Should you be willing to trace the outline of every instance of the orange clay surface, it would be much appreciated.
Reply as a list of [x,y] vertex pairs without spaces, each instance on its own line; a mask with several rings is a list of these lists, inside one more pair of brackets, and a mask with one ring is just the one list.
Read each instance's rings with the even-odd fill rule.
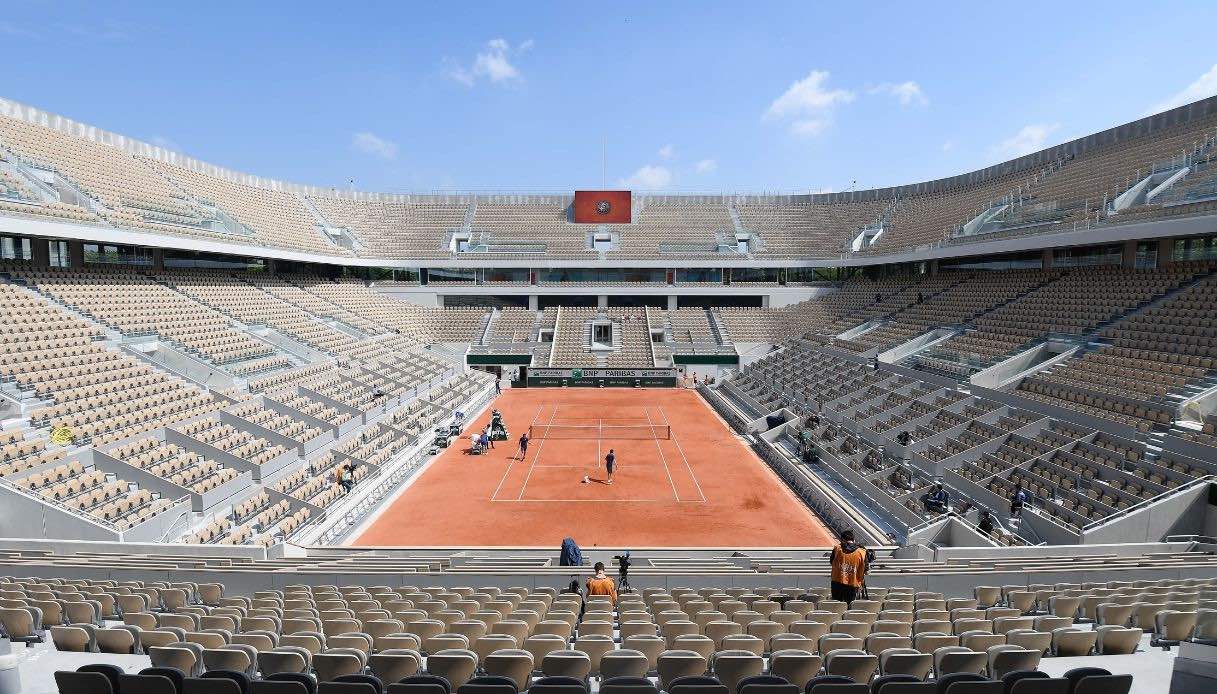
[[[489,408],[366,528],[352,544],[363,546],[535,546],[555,548],[569,535],[584,547],[774,547],[829,546],[829,531],[694,391],[679,389],[574,389],[536,388],[507,390],[492,403],[503,415],[511,436],[486,455],[469,455],[469,431],[480,431],[490,419]],[[647,425],[670,425],[671,438],[657,438],[635,431],[629,438],[536,438],[524,458],[518,455],[517,437],[530,425]],[[607,484],[604,457],[613,448],[618,459],[612,485]]]

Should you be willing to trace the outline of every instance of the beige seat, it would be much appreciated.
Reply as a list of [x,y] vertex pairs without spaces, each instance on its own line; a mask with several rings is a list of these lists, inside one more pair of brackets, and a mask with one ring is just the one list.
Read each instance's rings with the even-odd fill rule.
[[1163,610],[1156,613],[1153,625],[1155,642],[1172,643],[1190,638],[1197,622],[1197,613],[1193,611]]
[[865,644],[862,638],[854,637],[844,634],[828,633],[818,639],[818,652],[823,656],[832,651],[838,649],[847,649],[862,650]]
[[633,620],[635,621],[621,621],[619,631],[622,639],[636,635],[657,635],[659,632],[656,624],[649,621]]
[[190,676],[196,676],[202,672],[201,647],[198,651],[185,647],[187,644],[176,641],[174,645],[166,646],[156,646],[146,649],[148,656],[153,667],[173,667]]
[[251,646],[240,644],[232,644],[227,646],[213,649],[203,649],[203,663],[206,670],[229,670],[241,672],[252,675],[256,672],[257,658],[257,651]]
[[454,689],[464,684],[473,677],[478,665],[478,657],[472,650],[455,648],[437,651],[426,657],[426,667],[428,673],[444,677]]
[[972,650],[985,652],[990,646],[1003,645],[1007,643],[1007,636],[1004,634],[994,634],[982,631],[970,631],[959,635],[959,645]]
[[844,648],[832,650],[823,655],[825,670],[826,674],[847,676],[859,683],[868,683],[878,668],[879,658],[860,649]]
[[822,664],[822,658],[807,650],[797,649],[780,649],[773,652],[770,657],[769,664],[769,673],[776,676],[782,677],[802,691],[806,688],[807,682],[819,674]]
[[601,658],[601,679],[609,679],[615,677],[644,677],[651,668],[647,656],[641,652],[627,647],[608,652]]
[[923,653],[911,648],[896,647],[887,649],[878,654],[879,660],[879,673],[883,675],[902,674],[911,675],[923,680],[927,679],[933,665],[933,655]]
[[572,629],[571,624],[564,620],[556,620],[546,619],[539,622],[533,630],[533,635],[555,635],[568,640],[572,634]]
[[324,651],[313,655],[312,660],[312,667],[319,682],[329,682],[340,676],[350,674],[357,674],[362,671],[366,663],[366,654],[357,649],[345,648],[328,648]]
[[591,661],[588,654],[578,650],[558,650],[546,654],[542,660],[541,671],[546,676],[558,676],[571,677],[583,681],[587,680],[591,671]]
[[127,628],[115,627],[116,628],[100,629],[96,630],[94,634],[97,650],[102,653],[123,654],[131,654],[135,652],[138,645],[135,632]]
[[876,632],[866,636],[864,640],[864,650],[873,655],[878,655],[886,650],[894,648],[912,648],[912,639],[909,637],[886,632]]
[[675,648],[671,650],[682,651],[692,651],[701,655],[709,661],[717,649],[716,645],[709,637],[698,635],[684,635],[677,637],[674,641]]
[[[1028,650],[1033,650],[1042,653],[1048,653],[1052,646],[1052,634],[1048,632],[1033,630],[1014,630],[1006,633],[1006,643],[1019,646]],[[1062,628],[1072,628],[1070,627],[1059,627]]]
[[1096,611],[1096,621],[1099,626],[1111,626],[1124,627],[1128,625],[1132,615],[1133,607],[1130,605],[1123,605],[1116,603],[1105,603],[1097,604]]
[[545,656],[551,652],[564,650],[566,646],[566,641],[561,637],[550,634],[538,634],[527,638],[524,642],[522,647],[532,655],[535,663],[540,664]]
[[720,643],[720,650],[740,650],[747,651],[755,655],[760,656],[764,655],[766,649],[765,644],[759,637],[747,634],[738,634],[724,637]]
[[976,652],[955,644],[953,646],[943,646],[934,650],[932,654],[935,677],[940,678],[945,675],[957,672],[983,674],[988,670],[988,654],[984,652]]
[[1139,645],[1143,632],[1136,628],[1111,625],[1105,625],[1096,627],[1096,653],[1103,655],[1118,655],[1134,653]]
[[387,649],[369,656],[368,665],[372,673],[386,683],[398,682],[405,677],[412,676],[418,672],[422,663],[422,656],[418,651],[406,649]]
[[613,625],[611,621],[590,621],[586,619],[579,624],[578,633],[580,637],[588,635],[601,635],[611,637],[613,636]]
[[490,634],[503,634],[511,636],[515,639],[517,643],[522,643],[529,636],[530,630],[528,623],[517,619],[505,619],[496,623],[490,630]]
[[988,660],[988,675],[994,679],[1000,679],[1010,672],[1017,670],[1037,670],[1042,655],[1040,652],[1027,650],[1018,646],[1006,644],[989,647],[987,652]]
[[703,625],[703,634],[714,642],[716,645],[721,644],[722,639],[727,636],[731,635],[744,633],[744,627],[736,622],[732,621],[713,621]]
[[734,650],[725,650],[717,653],[713,660],[713,668],[716,676],[727,689],[729,694],[735,694],[740,681],[748,677],[762,674],[764,663],[760,655],[750,651]]
[[426,654],[453,649],[464,650],[469,648],[469,641],[464,635],[449,633],[439,634],[423,639],[422,646],[422,652]]
[[658,655],[657,668],[661,690],[666,691],[673,680],[679,677],[703,675],[706,671],[708,660],[703,654],[690,650],[668,650]]
[[258,668],[264,678],[279,673],[300,673],[307,672],[310,666],[312,654],[303,648],[292,646],[279,646],[272,650],[259,652],[257,658]]
[[585,653],[589,659],[590,672],[594,676],[600,673],[600,662],[604,655],[614,649],[614,642],[612,637],[599,634],[588,634],[579,636],[574,643],[574,649]]
[[58,625],[50,627],[52,641],[56,649],[60,651],[81,652],[94,652],[96,648],[94,640],[89,631],[80,626],[69,626]]
[[531,683],[534,663],[532,655],[528,651],[519,649],[505,649],[491,653],[483,662],[483,668],[487,675],[502,676],[511,679],[521,691],[527,689]]
[[772,621],[754,621],[749,624],[747,628],[747,633],[758,638],[762,641],[765,652],[770,651],[770,639],[778,634],[785,633],[786,629],[782,624]]
[[828,625],[820,622],[806,621],[796,621],[789,626],[790,632],[804,637],[818,644],[819,638],[828,633]]
[[518,648],[518,644],[514,637],[504,634],[489,634],[475,640],[472,645],[472,649],[477,655],[479,662],[484,663],[489,655],[494,652],[500,650],[513,650]]
[[648,670],[652,671],[656,668],[657,659],[660,653],[668,648],[668,642],[661,637],[655,636],[641,635],[624,638],[621,647],[641,653],[648,659]]
[[1096,645],[1098,633],[1092,630],[1085,630],[1069,627],[1053,630],[1051,637],[1051,649],[1053,654],[1059,657],[1076,657],[1090,655]]

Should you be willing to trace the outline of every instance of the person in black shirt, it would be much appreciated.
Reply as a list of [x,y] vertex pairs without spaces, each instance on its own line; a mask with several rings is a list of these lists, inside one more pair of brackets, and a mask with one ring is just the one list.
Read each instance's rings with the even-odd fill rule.
[[615,464],[616,458],[614,450],[612,448],[605,457],[605,461],[607,474],[607,484],[613,484],[613,476],[615,469]]

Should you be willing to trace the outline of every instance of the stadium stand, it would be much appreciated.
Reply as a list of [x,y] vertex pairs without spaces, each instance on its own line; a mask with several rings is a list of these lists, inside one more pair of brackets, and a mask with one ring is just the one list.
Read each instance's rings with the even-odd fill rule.
[[[315,188],[230,171],[7,101],[0,101],[0,504],[16,535],[0,541],[0,621],[9,638],[51,655],[60,692],[104,691],[102,670],[74,669],[105,653],[126,669],[178,668],[189,691],[222,676],[255,686],[294,674],[303,686],[368,681],[376,691],[424,685],[402,677],[438,675],[459,692],[475,678],[505,676],[520,690],[614,692],[613,676],[640,676],[631,692],[683,690],[678,677],[709,677],[698,690],[744,694],[841,675],[864,688],[935,692],[961,672],[1006,684],[1043,674],[1044,691],[1085,691],[1060,682],[1068,665],[1130,670],[1179,644],[1214,637],[1213,487],[1217,474],[1215,158],[1217,97],[955,177],[886,189],[800,195],[635,195],[630,224],[576,225],[569,194],[394,195]],[[875,554],[864,597],[848,605],[827,598],[824,548],[719,550],[657,549],[634,562],[634,588],[613,604],[556,590],[586,568],[560,565],[553,553],[527,549],[342,547],[395,500],[509,381],[532,388],[540,369],[564,386],[689,382],[755,456],[831,533],[851,528]],[[654,441],[676,502],[680,455],[690,476],[695,465],[675,438]],[[489,479],[534,472],[470,458]],[[1090,691],[1127,691],[1128,677],[1096,675]],[[137,691],[156,674],[127,674],[115,691]]]

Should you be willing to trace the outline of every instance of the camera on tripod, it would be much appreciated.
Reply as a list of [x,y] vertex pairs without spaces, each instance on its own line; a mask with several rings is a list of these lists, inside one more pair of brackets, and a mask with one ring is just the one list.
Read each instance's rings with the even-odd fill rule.
[[628,574],[631,563],[630,558],[630,553],[628,550],[619,555],[613,557],[618,563],[618,569],[620,580],[620,586],[623,590],[629,588]]

